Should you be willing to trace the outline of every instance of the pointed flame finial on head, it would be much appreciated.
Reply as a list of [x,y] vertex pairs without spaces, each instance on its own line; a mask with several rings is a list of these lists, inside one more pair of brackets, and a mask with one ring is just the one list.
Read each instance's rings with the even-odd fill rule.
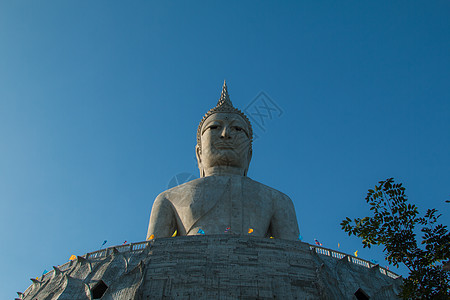
[[232,103],[229,96],[226,83],[226,81],[225,79],[223,85],[220,98],[217,104],[217,106],[226,105],[232,106]]

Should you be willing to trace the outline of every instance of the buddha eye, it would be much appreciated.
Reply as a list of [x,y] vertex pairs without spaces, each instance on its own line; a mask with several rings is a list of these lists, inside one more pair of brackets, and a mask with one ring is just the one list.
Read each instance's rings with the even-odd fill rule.
[[219,128],[218,127],[218,125],[212,125],[208,128],[212,130]]
[[240,128],[242,127],[236,126],[233,128],[237,131],[241,131],[244,129]]

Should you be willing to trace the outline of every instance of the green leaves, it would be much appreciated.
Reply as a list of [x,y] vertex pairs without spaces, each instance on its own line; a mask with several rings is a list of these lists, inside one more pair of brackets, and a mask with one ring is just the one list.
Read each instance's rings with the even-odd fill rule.
[[[405,299],[438,298],[447,299],[450,295],[450,272],[442,268],[442,262],[450,260],[450,237],[446,226],[441,224],[435,225],[441,215],[434,209],[428,209],[423,217],[419,217],[418,208],[413,204],[409,203],[404,188],[401,183],[394,183],[394,178],[388,178],[369,190],[365,199],[370,206],[369,211],[373,214],[367,217],[351,219],[347,217],[340,224],[343,230],[350,235],[360,237],[364,248],[373,245],[384,245],[385,259],[396,267],[402,262],[410,271],[409,277],[405,281],[400,296]],[[420,230],[423,234],[420,244],[422,248],[419,249],[416,234],[416,225],[423,225]]]

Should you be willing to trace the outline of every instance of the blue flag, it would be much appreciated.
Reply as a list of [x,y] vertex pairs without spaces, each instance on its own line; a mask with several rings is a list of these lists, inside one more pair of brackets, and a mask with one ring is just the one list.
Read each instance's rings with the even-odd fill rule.
[[99,249],[100,251],[107,242],[107,240],[104,240],[104,241]]
[[200,230],[199,228],[198,233],[204,235],[205,233],[201,228]]
[[303,238],[302,235],[299,235],[298,239],[299,239],[301,242]]

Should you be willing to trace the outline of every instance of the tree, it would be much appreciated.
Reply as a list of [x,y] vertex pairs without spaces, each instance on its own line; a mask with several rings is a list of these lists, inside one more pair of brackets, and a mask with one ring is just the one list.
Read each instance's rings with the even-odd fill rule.
[[[401,183],[394,183],[394,178],[389,178],[376,185],[374,190],[369,188],[366,201],[369,205],[373,215],[369,217],[359,218],[352,220],[348,217],[341,222],[342,229],[350,235],[360,236],[364,248],[373,245],[384,245],[385,260],[396,267],[403,263],[409,270],[409,276],[404,279],[401,292],[399,296],[404,299],[450,299],[450,272],[448,268],[450,257],[450,236],[446,226],[436,223],[441,215],[436,209],[428,209],[424,216],[420,218],[418,209],[415,205],[409,203],[404,188]],[[422,236],[420,246],[416,235],[416,225],[421,227]]]

